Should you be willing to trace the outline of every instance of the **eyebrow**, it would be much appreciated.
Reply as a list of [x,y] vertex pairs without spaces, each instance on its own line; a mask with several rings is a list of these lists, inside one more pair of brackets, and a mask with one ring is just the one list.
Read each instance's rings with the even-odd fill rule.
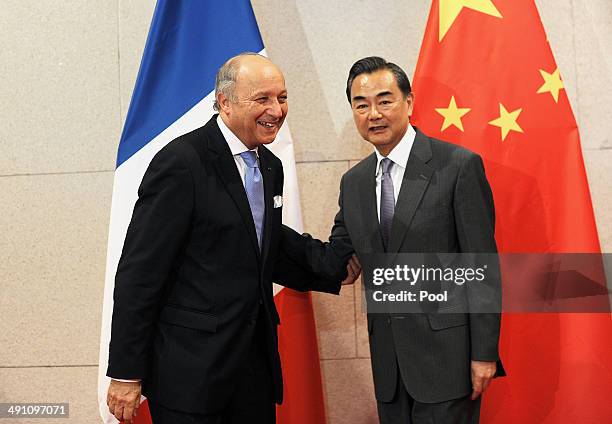
[[[378,98],[384,97],[385,96],[392,95],[392,92],[388,91],[382,91],[384,92],[377,93],[376,96]],[[352,101],[359,101],[364,100],[367,98],[364,96],[354,96],[352,99]]]
[[[267,91],[255,91],[255,92],[251,94],[252,99],[253,98],[258,97],[271,97],[272,95],[273,94]],[[287,96],[287,93],[289,93],[285,90],[278,95],[281,96]]]
[[375,96],[378,98],[383,97],[388,95],[392,95],[392,92],[388,91],[384,91],[379,93]]
[[[262,95],[267,96],[271,96],[274,90],[258,89],[254,89],[251,94],[255,96],[260,96]],[[285,94],[287,93],[287,89],[283,89],[285,90],[281,91],[281,94]]]

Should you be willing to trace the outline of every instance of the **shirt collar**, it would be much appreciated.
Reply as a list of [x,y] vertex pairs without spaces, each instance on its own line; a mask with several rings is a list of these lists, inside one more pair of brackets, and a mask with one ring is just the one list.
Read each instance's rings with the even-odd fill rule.
[[[387,157],[389,159],[395,164],[401,166],[402,168],[406,168],[408,159],[415,139],[416,133],[414,129],[411,125],[408,125],[406,132],[400,141],[392,150]],[[380,163],[385,157],[380,154],[376,148],[375,153],[377,158],[376,175],[378,175],[381,171]]]
[[[249,150],[242,142],[227,126],[219,115],[216,120],[219,128],[228,145],[233,156],[238,155]],[[252,150],[258,153],[257,147]]]

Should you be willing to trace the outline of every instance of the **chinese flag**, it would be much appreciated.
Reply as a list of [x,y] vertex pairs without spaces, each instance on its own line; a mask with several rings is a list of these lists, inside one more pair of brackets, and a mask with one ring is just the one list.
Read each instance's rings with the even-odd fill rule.
[[[600,252],[599,244],[581,150],[578,130],[561,77],[533,0],[434,0],[431,9],[414,77],[415,109],[412,121],[428,135],[459,144],[479,153],[483,158],[496,205],[496,238],[500,252],[549,253]],[[612,423],[612,366],[612,322],[609,314],[584,313],[568,314],[508,314],[502,318],[501,354],[508,376],[495,380],[486,392],[481,416],[484,423]]]

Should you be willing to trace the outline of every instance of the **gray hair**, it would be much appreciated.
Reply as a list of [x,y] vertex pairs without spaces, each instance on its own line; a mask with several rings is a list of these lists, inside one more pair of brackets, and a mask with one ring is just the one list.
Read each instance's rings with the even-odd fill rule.
[[236,101],[234,92],[235,88],[235,84],[241,59],[245,56],[259,56],[265,58],[264,56],[254,52],[243,52],[231,58],[224,63],[219,70],[216,76],[215,89],[215,100],[212,108],[216,111],[220,111],[220,107],[217,100],[217,96],[220,92],[231,101]]

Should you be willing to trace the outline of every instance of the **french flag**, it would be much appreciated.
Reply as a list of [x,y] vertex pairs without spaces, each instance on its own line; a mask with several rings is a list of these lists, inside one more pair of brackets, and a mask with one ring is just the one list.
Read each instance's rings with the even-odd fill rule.
[[[113,303],[114,280],[126,233],[142,178],[153,156],[170,141],[205,124],[213,114],[214,90],[216,72],[227,59],[242,52],[251,51],[265,55],[265,50],[251,5],[249,0],[218,1],[184,0],[158,0],[153,18],[119,146],[114,182],[109,233],[99,360],[98,396],[100,413],[104,423],[118,423],[109,411],[105,400],[110,379],[106,375]],[[284,404],[277,409],[277,422],[283,424],[312,424],[325,423],[325,419],[317,343],[310,295],[275,286],[275,300],[282,324],[279,328],[279,348],[283,366],[284,388]],[[302,225],[293,146],[286,120],[275,141],[269,147],[283,162],[285,180],[283,222],[298,231],[302,231]],[[144,396],[135,423],[151,423]]]

